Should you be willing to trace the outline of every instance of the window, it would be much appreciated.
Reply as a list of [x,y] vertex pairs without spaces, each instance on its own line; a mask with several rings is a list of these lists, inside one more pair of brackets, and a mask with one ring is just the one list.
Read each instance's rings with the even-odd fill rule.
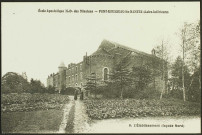
[[75,81],[79,80],[78,79],[77,74],[75,77]]
[[76,65],[76,73],[78,71],[78,67]]
[[71,82],[71,77],[69,75],[69,82]]
[[104,76],[103,74],[104,81],[107,80],[108,80],[108,72],[109,72],[108,68],[104,68],[104,74],[103,72]]

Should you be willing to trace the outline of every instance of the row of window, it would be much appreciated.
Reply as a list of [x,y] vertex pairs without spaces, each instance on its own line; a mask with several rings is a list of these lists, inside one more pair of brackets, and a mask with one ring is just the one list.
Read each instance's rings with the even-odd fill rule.
[[[104,68],[103,71],[103,80],[108,80],[109,73],[109,69],[108,68]],[[75,75],[73,75],[68,77],[68,81],[71,82],[78,81],[78,79],[79,79],[77,74]],[[83,75],[81,71],[80,73],[80,80],[84,79],[83,78]]]
[[[71,84],[67,85],[66,84],[66,89],[69,85],[69,87],[73,86],[78,87],[79,85],[80,84],[75,83],[75,85],[73,84],[72,86]],[[82,87],[83,85],[81,81],[80,86]]]
[[[76,73],[75,77],[73,74],[71,78],[71,76],[69,76],[69,82],[74,81],[78,81],[78,75]],[[83,76],[82,71],[80,74],[80,78],[82,81]]]
[[[75,72],[73,71],[78,72],[78,67],[76,66],[75,68],[73,67],[68,70],[71,74],[72,73]],[[80,71],[82,71],[82,64],[80,64]],[[74,69],[75,69],[75,70],[74,71]]]

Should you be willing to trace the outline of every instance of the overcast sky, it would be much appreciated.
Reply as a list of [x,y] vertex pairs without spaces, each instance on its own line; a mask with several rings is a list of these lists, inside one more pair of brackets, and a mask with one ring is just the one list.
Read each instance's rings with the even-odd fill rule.
[[[29,80],[32,78],[41,80],[46,86],[46,79],[49,74],[58,72],[58,66],[63,60],[66,66],[72,62],[81,62],[83,57],[87,51],[88,54],[94,53],[104,38],[133,48],[144,52],[151,53],[152,48],[160,43],[161,39],[168,40],[171,46],[170,49],[174,56],[178,55],[179,45],[179,38],[177,34],[182,26],[184,22],[195,22],[200,19],[200,2],[164,2],[160,3],[156,2],[150,3],[144,2],[140,3],[136,2],[123,3],[60,3],[17,3],[2,3],[2,19],[1,17],[2,25],[2,75],[8,72],[15,72],[19,73],[26,72]],[[153,14],[136,14],[138,13],[128,14],[125,13],[121,14],[111,14],[87,13],[89,14],[80,13],[76,14],[72,13],[39,13],[38,8],[43,9],[58,9],[62,10],[66,9],[103,10],[112,10],[116,9],[133,10],[158,10],[169,11],[169,14],[151,13]]]

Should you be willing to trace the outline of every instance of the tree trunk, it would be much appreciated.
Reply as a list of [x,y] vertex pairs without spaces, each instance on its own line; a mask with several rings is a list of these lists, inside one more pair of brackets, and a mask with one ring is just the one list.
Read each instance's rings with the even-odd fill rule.
[[182,39],[183,37],[182,42],[183,42],[182,45],[183,57],[182,70],[182,82],[183,96],[183,100],[186,101],[185,97],[185,93],[184,80],[184,63],[185,63],[184,59],[185,55],[184,57],[185,53],[185,30],[186,29],[182,30]]
[[123,93],[122,80],[122,75],[121,78],[121,97],[119,98],[123,99]]
[[183,42],[183,57],[182,70],[182,81],[183,95],[183,100],[186,101],[185,98],[185,93],[184,80],[184,39]]
[[95,75],[95,98],[97,98],[97,94],[96,85],[96,73]]
[[201,92],[201,75],[199,71],[199,89]]
[[119,98],[123,99],[123,89],[121,87],[121,97]]
[[154,78],[154,82],[153,83],[154,89],[156,89],[155,86],[156,88],[155,80],[155,76]]
[[162,79],[163,83],[162,81],[162,87],[163,87],[161,92],[160,99],[161,100],[163,95],[164,87],[164,59],[163,54],[164,56],[163,51],[164,51],[163,48],[163,40],[162,42]]

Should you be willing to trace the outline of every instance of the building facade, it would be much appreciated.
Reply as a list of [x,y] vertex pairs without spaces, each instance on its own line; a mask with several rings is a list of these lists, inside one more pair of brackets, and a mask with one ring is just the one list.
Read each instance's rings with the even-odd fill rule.
[[[162,60],[155,55],[155,50],[152,50],[152,54],[148,54],[119,44],[117,43],[106,40],[103,40],[97,50],[92,54],[88,56],[87,54],[84,56],[82,61],[78,63],[71,63],[66,67],[63,62],[59,65],[58,69],[59,69],[58,73],[49,75],[47,79],[47,86],[51,86],[55,87],[58,91],[60,91],[64,88],[71,87],[78,87],[82,88],[86,82],[86,77],[92,73],[96,73],[96,76],[100,78],[102,80],[108,80],[108,74],[111,73],[116,64],[120,63],[120,62],[124,61],[125,66],[129,69],[132,69],[132,67],[137,66],[146,66],[149,68],[153,69],[153,71],[161,71],[162,69]],[[154,76],[153,86],[154,84],[156,88],[156,89],[161,90],[162,88],[166,90],[165,86],[167,85],[161,85],[163,84],[162,79],[162,75],[157,75],[159,76]],[[167,74],[167,70],[163,70],[165,71],[164,75],[166,75]],[[166,84],[167,79],[164,79],[164,80]]]

